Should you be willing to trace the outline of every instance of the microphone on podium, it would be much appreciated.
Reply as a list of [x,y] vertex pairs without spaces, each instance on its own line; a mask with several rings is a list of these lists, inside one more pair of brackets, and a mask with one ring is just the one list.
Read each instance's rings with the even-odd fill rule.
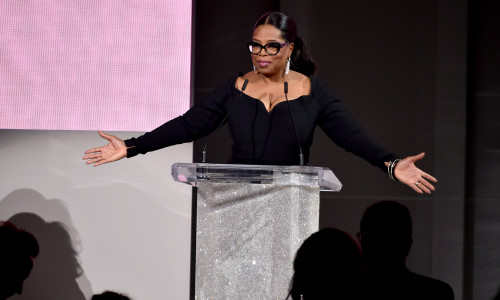
[[[232,110],[241,98],[241,97],[249,82],[249,80],[247,79],[245,79],[244,83],[243,83],[241,91],[240,96],[231,106],[227,113],[218,126],[216,130],[218,130],[229,116]],[[208,140],[207,142],[204,146],[202,154],[202,163],[205,163],[206,161],[206,149],[208,144]]]
[[296,127],[295,122],[293,117],[292,112],[290,108],[289,101],[287,96],[288,92],[288,83],[286,80],[284,83],[284,88],[285,98],[287,103],[288,109],[293,126],[294,130],[297,139],[300,155],[299,153],[299,158],[300,166],[304,165],[304,161],[303,154],[301,146],[300,140]]

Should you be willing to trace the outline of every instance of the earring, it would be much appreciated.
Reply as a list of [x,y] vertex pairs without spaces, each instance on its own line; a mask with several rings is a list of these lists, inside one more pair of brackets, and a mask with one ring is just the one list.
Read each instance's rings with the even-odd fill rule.
[[290,69],[290,58],[288,58],[287,61],[286,69],[285,70],[285,74],[288,74]]
[[258,74],[256,73],[258,73],[254,65],[253,64],[253,69],[254,73]]

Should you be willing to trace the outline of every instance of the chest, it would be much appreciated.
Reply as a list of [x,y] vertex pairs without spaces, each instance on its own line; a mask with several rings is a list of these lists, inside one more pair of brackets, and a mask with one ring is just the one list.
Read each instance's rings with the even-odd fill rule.
[[249,86],[245,92],[250,97],[262,102],[265,108],[268,112],[272,111],[276,105],[282,102],[286,101],[286,99],[293,100],[305,95],[310,91],[304,91],[300,86],[294,85],[288,85],[287,93],[285,96],[285,89],[284,84],[264,85],[257,85]]
[[[282,141],[286,140],[296,143],[296,135],[294,129],[295,126],[301,138],[308,138],[314,130],[318,113],[315,109],[311,110],[310,100],[309,97],[300,97],[287,103],[286,100],[276,104],[270,112],[261,100],[245,95],[244,95],[234,107],[229,118],[229,126],[234,139],[250,139],[254,142],[258,141],[263,142],[271,140]],[[293,116],[295,124],[294,126],[291,115]]]

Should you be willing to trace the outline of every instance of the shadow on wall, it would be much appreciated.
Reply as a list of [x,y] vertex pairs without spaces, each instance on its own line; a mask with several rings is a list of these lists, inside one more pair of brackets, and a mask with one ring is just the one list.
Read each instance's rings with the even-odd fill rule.
[[[47,200],[36,191],[27,189],[13,191],[0,202],[0,219],[7,219],[18,227],[26,230],[33,234],[38,240],[40,251],[39,255],[34,262],[33,270],[25,282],[22,295],[12,296],[11,300],[42,300],[46,299],[55,300],[86,300],[85,296],[77,282],[77,278],[81,277],[79,281],[86,282],[90,291],[90,285],[86,279],[80,266],[70,233],[74,229],[69,226],[69,214],[60,200]],[[48,223],[41,215],[47,215],[52,219],[66,220],[64,222],[54,221]]]

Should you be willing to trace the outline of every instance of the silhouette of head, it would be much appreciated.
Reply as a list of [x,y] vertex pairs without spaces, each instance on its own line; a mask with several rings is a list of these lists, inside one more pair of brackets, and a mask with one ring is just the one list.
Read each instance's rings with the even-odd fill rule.
[[83,272],[79,264],[76,251],[73,246],[73,242],[65,224],[56,221],[48,222],[36,214],[29,212],[23,212],[14,215],[9,218],[9,222],[13,223],[19,228],[23,228],[36,236],[41,251],[36,260],[36,265],[31,272],[29,281],[24,283],[26,288],[21,298],[26,299],[62,299],[85,300],[85,296],[78,285],[76,280]]
[[33,266],[33,259],[38,255],[39,251],[38,242],[32,234],[26,231],[18,229],[15,225],[9,222],[0,222],[0,300],[5,299],[15,294],[21,294],[23,289],[23,282],[29,275]]
[[410,250],[412,243],[412,220],[409,211],[406,206],[394,201],[381,201],[370,206],[366,210],[361,220],[359,237],[365,264],[371,271],[405,266],[406,258]]
[[93,296],[92,296],[91,300],[130,300],[130,298],[126,296],[125,295],[110,291],[106,291],[101,294],[97,294]]
[[294,275],[292,281],[289,295],[294,299],[301,299],[302,294],[304,300],[313,299],[358,299],[355,293],[361,289],[355,289],[362,283],[365,273],[362,265],[360,252],[357,245],[350,235],[337,229],[331,228],[325,228],[313,234],[308,238],[304,242],[297,252],[294,262]]

